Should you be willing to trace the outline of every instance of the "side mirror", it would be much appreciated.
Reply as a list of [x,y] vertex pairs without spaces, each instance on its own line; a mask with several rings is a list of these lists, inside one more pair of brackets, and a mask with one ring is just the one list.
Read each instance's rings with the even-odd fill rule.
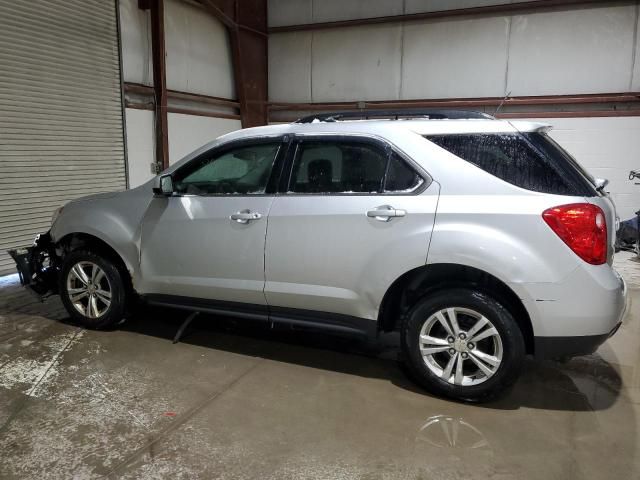
[[156,177],[153,189],[153,193],[159,195],[166,196],[171,196],[174,192],[172,177],[170,174],[162,175],[163,176]]

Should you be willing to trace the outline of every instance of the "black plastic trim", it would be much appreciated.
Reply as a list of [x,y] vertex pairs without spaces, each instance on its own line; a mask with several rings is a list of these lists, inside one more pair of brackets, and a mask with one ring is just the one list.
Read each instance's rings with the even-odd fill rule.
[[314,330],[353,336],[372,338],[378,334],[377,322],[373,320],[333,313],[281,307],[204,299],[180,296],[160,294],[148,294],[141,297],[148,305],[167,307],[213,314],[268,322],[306,330]]
[[599,346],[616,333],[621,324],[619,323],[612,331],[607,334],[600,335],[580,336],[552,337],[534,337],[534,354],[535,358],[541,360],[571,357],[591,354],[596,351]]
[[329,312],[324,312],[282,307],[270,306],[270,318],[272,322],[280,323],[312,329],[329,330],[338,333],[360,336],[375,337],[378,331],[377,325],[377,321],[346,315]]

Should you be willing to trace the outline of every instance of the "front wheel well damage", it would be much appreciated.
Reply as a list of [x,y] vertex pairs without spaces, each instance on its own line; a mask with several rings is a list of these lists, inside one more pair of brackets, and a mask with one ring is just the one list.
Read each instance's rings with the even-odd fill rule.
[[508,309],[517,322],[525,340],[526,353],[534,354],[534,335],[530,317],[520,298],[509,286],[494,276],[484,271],[468,266],[456,264],[433,264],[416,268],[407,272],[397,279],[386,292],[380,307],[378,318],[379,329],[384,332],[399,330],[402,324],[402,320],[417,301],[434,292],[454,288],[471,288],[491,296]]
[[57,242],[57,253],[62,261],[67,254],[73,251],[85,249],[102,256],[112,261],[116,268],[120,271],[128,291],[134,293],[135,291],[133,287],[132,276],[121,256],[109,244],[97,237],[86,233],[72,233],[66,235]]

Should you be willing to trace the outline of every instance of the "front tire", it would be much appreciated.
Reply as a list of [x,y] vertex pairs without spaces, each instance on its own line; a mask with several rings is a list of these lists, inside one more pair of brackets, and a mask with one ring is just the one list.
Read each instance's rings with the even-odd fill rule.
[[103,329],[116,324],[124,318],[126,303],[126,290],[121,273],[111,260],[93,252],[85,250],[78,250],[70,253],[64,258],[61,271],[59,291],[63,303],[70,316],[79,324],[89,329]]
[[438,291],[419,301],[407,315],[401,333],[404,357],[410,371],[417,382],[426,389],[439,395],[466,401],[486,401],[503,391],[515,382],[521,370],[525,354],[524,340],[521,331],[509,311],[493,298],[481,292],[469,289],[458,288]]

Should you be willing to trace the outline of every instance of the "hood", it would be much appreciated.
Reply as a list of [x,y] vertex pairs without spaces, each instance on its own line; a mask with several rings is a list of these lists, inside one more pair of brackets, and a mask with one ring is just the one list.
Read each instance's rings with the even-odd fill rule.
[[114,197],[123,192],[107,192],[105,193],[92,194],[86,196],[80,197],[69,202],[66,204],[73,204],[88,201],[92,201],[105,199]]

